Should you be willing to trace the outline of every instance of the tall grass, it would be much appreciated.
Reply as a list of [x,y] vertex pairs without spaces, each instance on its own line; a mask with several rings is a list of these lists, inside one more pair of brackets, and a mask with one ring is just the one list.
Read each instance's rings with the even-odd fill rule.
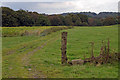
[[73,28],[72,27],[62,26],[56,27],[58,26],[44,26],[42,27],[3,27],[2,30],[2,36],[5,37],[10,37],[23,36],[39,36],[39,35],[43,36],[51,33],[54,32],[65,29]]

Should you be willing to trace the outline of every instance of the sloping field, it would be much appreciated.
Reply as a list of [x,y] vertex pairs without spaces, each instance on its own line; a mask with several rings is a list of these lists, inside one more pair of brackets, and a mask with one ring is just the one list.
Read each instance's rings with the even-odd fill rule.
[[[96,66],[90,64],[80,65],[82,66],[77,65],[71,66],[62,66],[61,63],[61,49],[60,51],[61,45],[61,32],[66,31],[68,32],[68,36],[67,53],[68,60],[78,59],[80,58],[84,59],[84,55],[87,57],[89,57],[91,52],[91,48],[90,43],[92,40],[95,44],[94,49],[94,54],[97,56],[99,54],[101,45],[101,41],[103,40],[107,42],[107,38],[111,39],[110,40],[110,51],[118,52],[118,27],[116,26],[105,26],[103,27],[75,27],[71,29],[68,29],[55,32],[55,31],[44,36],[28,36],[4,37],[2,38],[2,42],[3,50],[2,48],[3,60],[2,64],[3,66],[2,77],[5,78],[117,78],[118,76],[118,63],[108,64],[107,64]],[[4,29],[3,32],[4,34]]]

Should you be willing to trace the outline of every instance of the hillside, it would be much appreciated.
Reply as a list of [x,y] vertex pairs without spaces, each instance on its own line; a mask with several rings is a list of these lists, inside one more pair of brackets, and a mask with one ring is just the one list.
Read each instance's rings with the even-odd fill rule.
[[[101,12],[97,14],[98,13],[90,12],[75,12],[77,13],[73,12],[72,14],[81,14],[89,16],[87,17],[100,18],[113,17],[117,17],[118,15],[118,13],[116,12]],[[64,13],[61,15],[65,15],[64,16],[70,13]]]

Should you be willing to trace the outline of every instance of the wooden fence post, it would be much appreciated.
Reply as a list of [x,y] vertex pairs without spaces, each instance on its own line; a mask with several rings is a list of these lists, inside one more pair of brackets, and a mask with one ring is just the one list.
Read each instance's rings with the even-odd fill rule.
[[67,57],[66,53],[67,45],[67,32],[62,32],[62,36],[61,45],[61,54],[62,52],[61,63],[63,64],[67,64]]

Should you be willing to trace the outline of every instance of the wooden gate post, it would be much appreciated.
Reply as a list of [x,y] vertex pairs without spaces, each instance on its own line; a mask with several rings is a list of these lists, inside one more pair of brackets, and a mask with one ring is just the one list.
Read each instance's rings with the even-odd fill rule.
[[66,53],[67,45],[67,32],[62,32],[62,36],[61,45],[61,54],[62,52],[61,63],[63,64],[67,64],[67,57]]

